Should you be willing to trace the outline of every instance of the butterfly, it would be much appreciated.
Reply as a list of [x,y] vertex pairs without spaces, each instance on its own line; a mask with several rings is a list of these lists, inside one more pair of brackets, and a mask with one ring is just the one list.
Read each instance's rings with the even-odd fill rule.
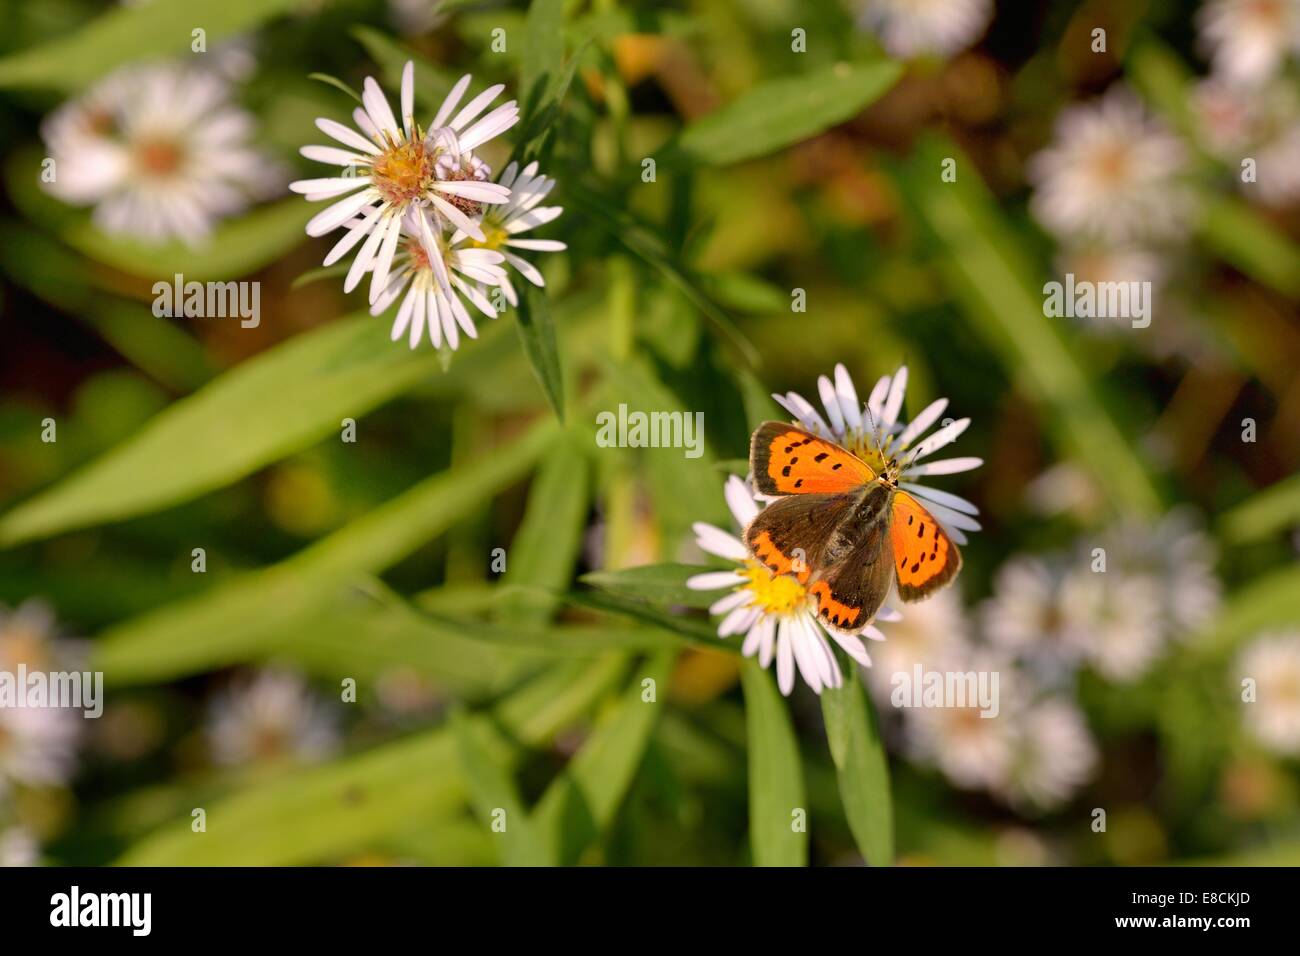
[[762,495],[777,496],[745,527],[744,541],[754,556],[775,574],[792,573],[817,600],[818,615],[825,624],[843,630],[856,630],[872,621],[895,582],[902,601],[920,601],[954,580],[961,566],[961,553],[933,515],[911,495],[897,487],[899,463],[890,459],[879,476],[865,461],[836,443],[790,424],[771,421],[763,423],[751,437],[750,462],[755,486]]

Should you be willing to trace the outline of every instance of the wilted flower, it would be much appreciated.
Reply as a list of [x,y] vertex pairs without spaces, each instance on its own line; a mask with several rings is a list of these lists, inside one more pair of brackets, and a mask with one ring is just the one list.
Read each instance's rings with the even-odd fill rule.
[[[796,664],[800,675],[817,694],[825,687],[839,687],[843,677],[827,636],[864,667],[872,664],[859,634],[880,641],[885,637],[872,623],[853,634],[821,627],[816,611],[816,601],[796,577],[789,574],[776,575],[752,558],[745,544],[733,534],[701,521],[694,526],[700,549],[736,563],[735,570],[702,573],[687,580],[693,590],[708,591],[729,588],[732,592],[709,607],[711,614],[724,616],[717,631],[720,637],[745,634],[742,652],[749,657],[757,656],[764,669],[776,658],[778,686],[787,697],[793,689]],[[725,485],[725,499],[739,527],[743,529],[761,509],[748,483],[733,475]],[[883,609],[876,619],[887,620],[895,615]]]
[[1123,244],[1144,240],[1176,238],[1184,232],[1192,209],[1190,192],[1179,180],[1186,170],[1186,155],[1182,142],[1160,122],[1150,117],[1129,90],[1114,86],[1103,98],[1091,103],[1068,107],[1058,118],[1054,143],[1030,159],[1026,170],[1035,187],[1030,210],[1047,229],[1064,238]]
[[297,674],[267,669],[250,678],[240,679],[216,696],[210,705],[207,734],[214,761],[220,764],[237,765],[284,760],[311,762],[325,758],[336,749],[338,737],[334,715]]
[[950,55],[970,46],[983,35],[992,17],[993,7],[991,0],[860,0],[860,22],[879,37],[883,46],[893,56],[904,58],[925,54]]
[[1240,653],[1235,671],[1240,679],[1252,679],[1255,684],[1255,699],[1243,702],[1243,719],[1248,732],[1269,749],[1285,755],[1300,755],[1300,632],[1282,632],[1258,637]]
[[252,116],[231,104],[227,84],[211,72],[169,65],[124,68],[101,81],[84,96],[61,107],[46,119],[41,129],[54,163],[54,179],[45,186],[55,196],[74,205],[94,205],[93,220],[106,231],[156,242],[176,238],[191,244],[201,243],[218,220],[242,211],[265,184],[266,159],[251,147]]

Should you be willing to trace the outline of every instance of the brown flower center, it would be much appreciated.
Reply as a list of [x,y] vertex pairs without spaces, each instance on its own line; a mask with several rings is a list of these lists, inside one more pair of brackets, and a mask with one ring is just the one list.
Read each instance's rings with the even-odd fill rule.
[[149,173],[161,176],[176,172],[181,164],[183,153],[175,142],[163,140],[146,140],[137,145],[135,151],[136,160],[140,168]]
[[388,202],[398,205],[412,201],[422,196],[433,173],[434,153],[426,147],[423,139],[415,139],[398,146],[392,147],[372,163],[372,184]]

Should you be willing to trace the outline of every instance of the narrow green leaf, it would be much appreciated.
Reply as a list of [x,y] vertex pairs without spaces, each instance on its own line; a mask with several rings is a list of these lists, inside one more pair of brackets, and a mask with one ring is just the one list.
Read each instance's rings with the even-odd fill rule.
[[730,653],[739,653],[738,645],[720,639],[715,628],[706,621],[669,613],[642,601],[599,591],[576,591],[563,596],[566,602],[573,606],[631,618],[680,637],[702,649]]
[[1236,590],[1223,604],[1218,619],[1207,628],[1202,636],[1189,639],[1188,648],[1194,657],[1229,654],[1246,641],[1266,630],[1300,626],[1300,566],[1293,565],[1267,574]]
[[269,462],[303,448],[340,428],[343,417],[358,418],[437,370],[436,355],[393,346],[382,323],[367,315],[339,321],[299,336],[238,366],[196,393],[167,407],[133,438],[54,487],[0,517],[0,545],[7,546],[88,525],[122,519],[179,503],[235,481]]
[[[208,832],[194,835],[189,814],[140,840],[118,861],[124,865],[161,866],[296,865],[335,861],[407,828],[413,820],[447,817],[462,808],[470,793],[460,770],[455,741],[447,729],[437,728],[237,792],[208,806]],[[620,654],[559,667],[540,675],[495,707],[492,717],[506,733],[527,745],[541,745],[582,715],[626,674],[626,663]],[[493,733],[492,720],[474,718],[481,733]]]
[[494,450],[469,463],[434,476],[280,563],[259,571],[241,574],[203,594],[171,604],[111,629],[94,643],[95,670],[103,671],[108,682],[118,685],[170,679],[273,653],[278,643],[294,635],[304,616],[353,589],[358,579],[391,566],[524,475],[554,438],[554,425],[536,425],[511,445]]
[[863,857],[870,865],[888,865],[893,860],[893,819],[887,760],[873,708],[862,686],[857,667],[850,661],[843,667],[845,678],[841,688],[824,688],[821,699],[828,743],[838,775],[839,787],[846,818]]
[[733,102],[693,123],[682,133],[674,151],[692,162],[709,165],[725,165],[769,154],[809,138],[853,117],[888,90],[902,73],[900,64],[885,60],[866,64],[842,63],[807,74],[762,82]]
[[465,716],[463,712],[455,711],[448,722],[456,742],[461,770],[468,784],[472,804],[483,828],[492,833],[500,843],[501,864],[509,866],[536,866],[553,865],[556,861],[547,856],[546,849],[530,819],[509,772],[508,755],[493,747],[493,736],[485,733],[483,727]]
[[699,591],[689,588],[685,582],[692,576],[718,569],[703,566],[666,563],[587,573],[580,578],[581,582],[624,597],[642,600],[658,605],[706,608],[720,598],[721,591]]
[[[1012,377],[1051,413],[1058,427],[1055,432],[1075,459],[1090,468],[1118,507],[1149,515],[1159,507],[1159,497],[1143,464],[1094,394],[1089,376],[1044,313],[1042,296],[1037,294],[1028,257],[971,164],[952,143],[933,138],[919,144],[902,181],[910,201],[942,249],[938,269],[975,329],[984,335]],[[955,183],[942,183],[937,172],[946,157],[956,157],[961,173]]]
[[333,75],[318,72],[314,72],[307,75],[311,79],[333,87],[341,91],[349,96],[359,104],[363,102],[361,96],[347,84]]
[[632,683],[617,708],[598,725],[578,753],[546,791],[533,814],[536,824],[547,842],[549,857],[566,864],[576,863],[580,853],[606,831],[633,782],[664,701],[674,654],[661,652],[634,671]]
[[1294,527],[1300,523],[1300,475],[1294,475],[1257,493],[1246,501],[1222,515],[1219,525],[1227,541],[1238,544],[1252,542]]
[[192,52],[195,28],[202,28],[207,50],[224,37],[249,30],[270,19],[297,7],[301,0],[155,0],[151,3],[113,8],[87,23],[82,29],[0,60],[0,87],[45,87],[68,91],[78,90],[118,65],[143,59]]
[[525,352],[550,405],[559,420],[564,421],[563,381],[558,341],[554,321],[544,291],[529,286],[521,297],[516,314],[516,325]]
[[771,675],[752,661],[746,659],[741,668],[748,742],[750,838],[753,861],[756,866],[805,866],[808,860],[807,806],[798,746],[785,701],[778,692]]
[[525,40],[521,62],[521,79],[519,98],[526,104],[536,103],[540,106],[545,106],[562,73],[564,49],[564,0],[534,0],[529,7],[525,23]]
[[1206,195],[1202,200],[1204,204],[1201,220],[1200,233],[1208,247],[1246,275],[1292,298],[1300,297],[1300,246],[1280,230],[1263,219],[1242,200],[1230,197]]

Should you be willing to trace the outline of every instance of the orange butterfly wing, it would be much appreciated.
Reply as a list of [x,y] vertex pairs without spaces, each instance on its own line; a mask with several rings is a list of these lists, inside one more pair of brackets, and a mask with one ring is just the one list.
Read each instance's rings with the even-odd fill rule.
[[894,495],[891,536],[898,594],[903,600],[911,602],[922,600],[951,581],[960,569],[962,561],[959,550],[932,515],[915,498],[903,491],[897,491]]
[[751,441],[750,462],[756,488],[764,495],[823,494],[840,494],[860,487],[875,478],[875,474],[867,464],[841,446],[788,423],[765,422],[755,432]]

